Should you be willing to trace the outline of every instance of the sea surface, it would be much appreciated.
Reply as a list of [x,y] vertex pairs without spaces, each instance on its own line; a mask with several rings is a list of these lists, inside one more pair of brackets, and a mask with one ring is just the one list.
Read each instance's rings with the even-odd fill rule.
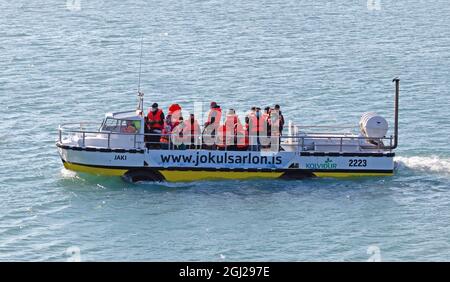
[[[379,1],[295,0],[202,1],[198,0],[111,1],[101,0],[45,1],[1,0],[0,8],[0,261],[173,261],[178,260],[201,261],[368,261],[450,261],[450,6],[447,0],[426,1],[416,0]],[[165,110],[173,102],[179,102],[187,112],[192,110],[195,102],[215,101],[223,107],[246,111],[253,105],[262,106],[280,104],[285,117],[299,125],[347,125],[356,128],[362,112],[376,111],[393,125],[393,77],[401,78],[400,119],[400,141],[396,157],[397,169],[394,177],[350,179],[310,179],[298,181],[207,181],[191,183],[129,184],[118,178],[79,174],[64,170],[55,146],[58,124],[66,122],[89,121],[100,123],[106,112],[135,109],[141,38],[143,42],[141,90],[145,92],[145,108],[157,101]]]

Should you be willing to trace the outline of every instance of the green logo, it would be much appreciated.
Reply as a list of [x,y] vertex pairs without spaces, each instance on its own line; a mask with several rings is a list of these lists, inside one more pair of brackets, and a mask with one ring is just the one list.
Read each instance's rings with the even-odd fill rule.
[[305,165],[307,169],[335,169],[337,168],[337,164],[332,161],[332,160],[328,158],[322,163],[306,163]]

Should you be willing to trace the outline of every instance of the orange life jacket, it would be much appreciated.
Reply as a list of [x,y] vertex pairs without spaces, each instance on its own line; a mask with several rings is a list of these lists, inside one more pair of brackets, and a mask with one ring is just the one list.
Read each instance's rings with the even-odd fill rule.
[[169,143],[170,137],[171,132],[170,131],[166,129],[168,127],[166,123],[164,123],[164,126],[161,133],[160,142],[163,143]]
[[151,129],[162,129],[163,127],[163,122],[162,117],[163,113],[161,109],[158,109],[156,113],[152,112],[154,111],[149,111],[148,115],[147,116],[147,121],[152,124],[149,125]]

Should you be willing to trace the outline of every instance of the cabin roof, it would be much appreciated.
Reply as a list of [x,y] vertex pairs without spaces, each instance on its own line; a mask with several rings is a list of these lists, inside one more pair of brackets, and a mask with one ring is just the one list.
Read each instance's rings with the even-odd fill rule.
[[144,118],[136,113],[136,111],[127,111],[125,112],[107,113],[106,116],[106,118],[120,119],[123,120],[141,120]]

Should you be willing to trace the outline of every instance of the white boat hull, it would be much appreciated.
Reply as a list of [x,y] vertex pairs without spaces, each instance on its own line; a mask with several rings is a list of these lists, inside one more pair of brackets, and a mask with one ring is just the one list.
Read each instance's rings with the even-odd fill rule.
[[207,179],[236,179],[259,178],[275,178],[298,179],[309,177],[344,177],[367,176],[387,176],[393,174],[394,166],[394,153],[383,152],[369,153],[333,153],[291,152],[285,151],[273,152],[190,150],[156,150],[140,149],[134,150],[85,148],[66,146],[57,143],[58,150],[65,167],[71,170],[102,175],[128,176],[132,180],[142,180],[191,181]]

